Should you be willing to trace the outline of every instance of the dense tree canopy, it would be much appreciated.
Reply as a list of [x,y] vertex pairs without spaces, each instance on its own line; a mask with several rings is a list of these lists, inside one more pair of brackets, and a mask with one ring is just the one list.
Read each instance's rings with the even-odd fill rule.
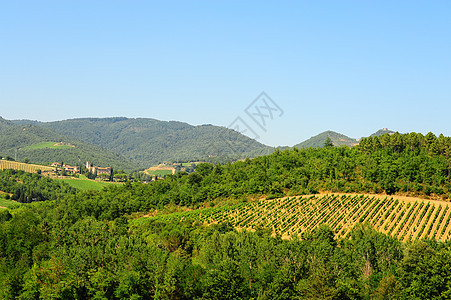
[[13,195],[7,197],[19,202],[24,203],[57,199],[69,194],[75,194],[76,190],[65,183],[48,178],[39,174],[33,174],[22,171],[10,170],[0,170],[0,191]]
[[114,221],[98,220],[92,217],[69,219],[60,210],[48,215],[35,204],[36,212],[21,208],[11,217],[6,210],[0,213],[0,287],[1,298],[40,299],[123,299],[299,299],[419,299],[446,298],[451,282],[451,244],[428,241],[420,241],[407,245],[364,226],[355,227],[350,240],[336,240],[332,231],[326,225],[304,234],[301,239],[283,240],[264,231],[249,232],[245,231],[238,232],[224,224],[206,226],[187,220],[182,223],[162,223],[150,220],[130,221],[123,217],[117,217]]

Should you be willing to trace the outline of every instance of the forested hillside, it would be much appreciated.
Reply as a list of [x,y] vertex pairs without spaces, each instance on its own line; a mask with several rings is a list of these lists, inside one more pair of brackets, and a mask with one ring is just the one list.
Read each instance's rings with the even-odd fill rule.
[[13,122],[6,120],[1,117],[0,118],[0,133],[1,133],[6,130],[10,128],[15,127],[15,124]]
[[[443,136],[398,133],[363,139],[358,147],[333,147],[276,151],[272,154],[224,165],[200,164],[192,175],[182,172],[148,184],[126,182],[123,186],[111,186],[99,191],[72,192],[63,190],[57,200],[25,204],[9,210],[0,210],[0,289],[2,298],[111,299],[194,299],[244,298],[275,299],[419,299],[446,298],[451,284],[451,244],[445,241],[421,240],[405,244],[395,238],[360,225],[354,228],[346,239],[337,239],[334,224],[306,227],[287,241],[273,236],[270,228],[255,226],[255,232],[236,231],[225,218],[218,218],[216,225],[206,226],[190,218],[160,220],[143,216],[210,206],[227,207],[228,203],[243,203],[269,205],[274,198],[289,195],[311,194],[319,191],[370,192],[393,194],[413,194],[425,197],[447,199],[450,193],[451,139]],[[420,204],[396,208],[394,200],[388,204],[397,213],[387,217],[388,222],[399,222],[402,215],[432,218],[434,225],[442,216]],[[340,204],[358,211],[367,207],[380,207],[384,202],[371,202],[368,197],[358,197],[340,202],[330,198],[330,205],[318,210],[318,216],[330,214],[335,206]],[[440,231],[444,229],[419,223],[418,231]],[[389,233],[398,236],[396,225]],[[368,217],[379,212],[368,210]],[[367,218],[363,212],[358,218]],[[266,196],[268,203],[261,199]]]
[[210,125],[193,126],[185,123],[173,121],[169,122],[142,118],[133,119],[125,118],[84,118],[45,123],[39,123],[39,126],[46,127],[58,132],[121,154],[144,167],[148,167],[163,161],[194,161],[214,157],[222,158],[222,162],[271,153],[273,149],[235,131],[222,127]]
[[[54,162],[63,162],[74,165],[83,164],[87,161],[93,162],[100,166],[111,167],[130,171],[138,169],[139,166],[122,156],[94,145],[88,144],[55,132],[47,128],[31,125],[15,125],[11,122],[6,122],[7,126],[0,122],[0,155],[4,157],[9,156],[13,158],[17,157],[18,162],[27,159],[32,163],[43,164],[48,164]],[[45,142],[60,143],[64,145],[59,147],[46,146],[42,145]]]

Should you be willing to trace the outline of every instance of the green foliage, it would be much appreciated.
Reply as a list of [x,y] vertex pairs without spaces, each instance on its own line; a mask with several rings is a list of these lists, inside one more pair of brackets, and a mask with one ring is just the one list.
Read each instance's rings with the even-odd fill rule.
[[447,297],[451,280],[449,276],[450,244],[428,245],[422,241],[409,245],[403,245],[397,240],[376,232],[368,227],[356,227],[349,240],[336,240],[330,228],[323,226],[303,234],[302,239],[283,240],[264,232],[236,231],[223,225],[204,226],[189,220],[182,222],[158,222],[153,220],[132,224],[124,216],[112,221],[103,221],[88,217],[69,220],[60,212],[50,213],[43,203],[34,207],[35,212],[22,208],[6,218],[0,218],[0,289],[2,298],[111,299],[150,299],[154,298],[177,299],[247,299],[251,298],[268,299],[359,299],[422,298]]
[[0,171],[0,190],[4,192],[12,194],[11,199],[22,203],[26,203],[49,200],[54,200],[68,194],[74,194],[75,190],[68,185],[63,183],[35,173],[36,174],[27,173],[23,171],[9,170]]
[[21,205],[17,202],[9,199],[10,198],[9,195],[5,196],[4,197],[6,198],[3,198],[3,195],[0,195],[0,207],[13,208]]

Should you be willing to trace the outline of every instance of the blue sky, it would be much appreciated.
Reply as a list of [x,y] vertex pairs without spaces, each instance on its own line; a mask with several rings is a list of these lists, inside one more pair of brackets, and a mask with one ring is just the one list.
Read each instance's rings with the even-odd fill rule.
[[[274,146],[295,144],[328,129],[354,137],[366,136],[384,127],[403,132],[433,132],[451,136],[450,116],[451,108],[451,1],[177,1],[29,1],[0,1],[0,116],[7,119],[29,119],[47,121],[81,117],[98,117],[121,116],[183,121],[192,124],[211,124],[228,126],[239,116],[260,136],[259,141]],[[262,91],[266,92],[283,111],[267,122],[264,132],[244,111]]]

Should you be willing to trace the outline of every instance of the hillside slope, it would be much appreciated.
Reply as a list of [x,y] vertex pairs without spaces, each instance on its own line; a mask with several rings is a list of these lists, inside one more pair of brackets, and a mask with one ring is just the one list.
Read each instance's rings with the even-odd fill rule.
[[13,122],[7,120],[2,118],[1,116],[0,118],[0,133],[1,133],[6,130],[12,128],[16,126]]
[[229,159],[237,159],[271,153],[273,148],[262,144],[233,130],[222,127],[210,125],[193,126],[186,123],[173,121],[161,121],[153,119],[143,118],[132,119],[126,118],[83,118],[38,124],[41,126],[49,128],[55,131],[118,153],[143,166],[149,166],[164,161],[172,161],[203,160],[214,157],[225,157]]
[[[117,169],[134,170],[140,167],[127,159],[109,151],[100,148],[100,147],[76,140],[55,132],[49,129],[31,125],[14,125],[10,122],[5,126],[0,125],[0,154],[3,156],[17,157],[17,160],[22,161],[26,158],[31,162],[41,164],[47,164],[55,161],[59,162],[63,161],[69,164],[84,164],[87,160],[101,166],[110,166]],[[32,147],[43,143],[44,142],[61,143],[64,145],[71,145],[60,147]]]
[[152,218],[166,223],[174,219],[178,221],[185,219],[192,219],[209,224],[224,222],[238,228],[264,228],[275,234],[287,238],[293,235],[298,235],[323,225],[328,225],[334,231],[337,238],[347,237],[356,225],[366,223],[378,231],[393,236],[405,242],[421,238],[443,240],[451,240],[451,224],[445,221],[451,219],[450,202],[404,197],[392,197],[380,195],[338,194],[328,195],[288,197],[267,200],[263,198],[234,205],[226,205],[217,207],[186,211],[173,214],[161,215]]

